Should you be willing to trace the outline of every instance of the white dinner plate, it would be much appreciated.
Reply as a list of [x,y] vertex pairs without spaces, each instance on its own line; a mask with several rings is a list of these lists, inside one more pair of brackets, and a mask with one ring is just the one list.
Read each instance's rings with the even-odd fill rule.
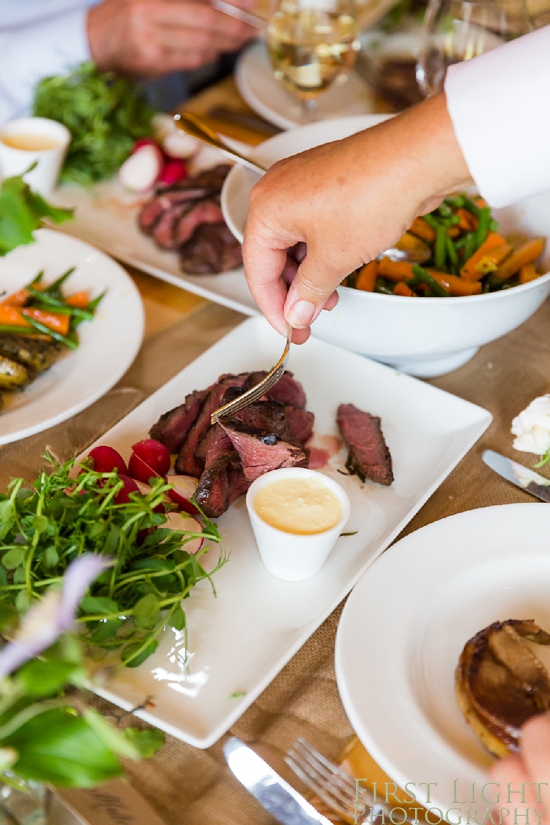
[[[261,38],[251,44],[239,57],[235,71],[235,81],[240,94],[250,107],[262,117],[282,129],[289,129],[307,124],[308,118],[303,109],[298,98],[285,88],[281,81],[275,79],[265,43]],[[356,116],[376,112],[374,94],[364,81],[354,72],[350,73],[344,81],[335,85],[319,97],[315,117],[320,121],[347,116]]]
[[[347,602],[339,624],[336,643],[336,670],[339,690],[346,712],[357,734],[377,762],[401,787],[410,782],[419,802],[441,810],[449,821],[466,823],[469,807],[478,810],[470,819],[481,823],[489,803],[481,797],[481,788],[487,780],[485,771],[494,762],[460,714],[454,695],[454,672],[463,646],[476,633],[493,622],[511,619],[531,619],[550,632],[550,546],[550,507],[527,504],[510,504],[469,511],[435,522],[402,539],[362,576]],[[536,654],[550,667],[550,649],[536,645]],[[494,800],[495,788],[486,789],[485,798]],[[427,797],[427,782],[432,783],[429,803]],[[506,788],[501,788],[501,800],[505,800]],[[430,821],[438,821],[435,812]]]
[[[363,570],[383,551],[488,426],[492,416],[481,408],[379,364],[313,338],[306,345],[291,348],[290,367],[307,392],[308,408],[315,413],[316,434],[336,434],[335,416],[338,404],[347,401],[379,416],[394,461],[395,483],[388,489],[344,475],[345,450],[333,459],[325,472],[342,483],[351,500],[351,517],[346,529],[354,535],[340,538],[322,570],[307,582],[287,582],[272,577],[261,564],[242,496],[218,521],[224,550],[231,553],[229,561],[215,576],[216,599],[208,582],[202,582],[185,602],[188,630],[188,667],[181,635],[168,631],[154,655],[138,669],[125,669],[99,693],[127,710],[141,704],[146,696],[153,697],[151,710],[137,712],[149,722],[201,749],[212,745],[248,707],[354,585]],[[99,439],[99,443],[111,445],[128,458],[132,444],[143,438],[161,414],[183,402],[187,393],[207,386],[224,373],[236,373],[269,367],[279,359],[283,341],[261,317],[246,320]],[[219,555],[215,546],[209,553],[212,564]]]
[[75,270],[66,283],[67,293],[88,290],[92,298],[106,291],[93,320],[82,324],[78,330],[80,345],[74,352],[66,349],[53,365],[20,393],[5,393],[5,406],[0,412],[0,445],[32,435],[64,421],[91,404],[109,390],[124,374],[136,356],[142,341],[144,320],[141,298],[132,280],[116,262],[88,244],[52,230],[42,229],[35,233],[36,243],[19,247],[0,260],[0,291],[9,295],[29,283],[40,270],[44,270],[44,283],[49,284],[72,266]]
[[[73,235],[94,245],[121,261],[169,283],[248,315],[257,313],[258,309],[247,286],[242,266],[224,273],[207,275],[192,275],[181,270],[178,253],[160,249],[151,237],[139,230],[138,219],[142,204],[150,197],[132,195],[125,191],[116,178],[89,188],[74,185],[65,185],[56,189],[52,199],[57,205],[75,208],[75,215],[73,220],[62,225],[63,232]],[[193,172],[227,162],[220,154],[206,147],[198,153],[193,164]]]

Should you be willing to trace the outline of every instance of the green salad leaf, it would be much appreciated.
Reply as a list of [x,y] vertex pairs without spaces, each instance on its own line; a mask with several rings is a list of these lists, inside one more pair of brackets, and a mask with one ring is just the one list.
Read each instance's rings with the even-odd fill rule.
[[101,73],[91,61],[77,66],[69,75],[44,78],[36,87],[33,105],[33,115],[58,120],[70,130],[72,137],[60,180],[85,185],[112,177],[130,153],[136,140],[151,134],[153,111],[144,101],[138,84],[134,81],[119,77],[114,72]]
[[[124,485],[116,472],[100,473],[90,469],[87,462],[78,465],[72,460],[60,465],[53,464],[52,473],[42,472],[31,489],[25,486],[23,479],[12,480],[7,494],[0,494],[0,613],[11,607],[22,613],[52,585],[59,584],[70,562],[84,553],[104,554],[114,558],[115,564],[96,579],[80,605],[78,617],[83,639],[89,643],[91,654],[97,658],[114,651],[123,665],[134,667],[142,663],[157,648],[159,635],[166,626],[185,632],[186,622],[182,603],[199,581],[210,578],[227,560],[222,553],[210,573],[200,564],[209,542],[220,542],[217,526],[202,516],[203,533],[166,529],[166,513],[157,511],[170,487],[162,478],[155,479],[148,494],[131,494],[127,503],[116,503],[115,498]],[[196,554],[186,553],[186,545],[198,538],[205,539],[201,549]]]
[[30,244],[34,242],[33,232],[42,225],[44,217],[57,225],[72,218],[74,210],[58,208],[48,203],[37,193],[31,190],[28,184],[24,181],[22,176],[15,176],[4,180],[0,188],[0,256],[3,256],[18,246]]

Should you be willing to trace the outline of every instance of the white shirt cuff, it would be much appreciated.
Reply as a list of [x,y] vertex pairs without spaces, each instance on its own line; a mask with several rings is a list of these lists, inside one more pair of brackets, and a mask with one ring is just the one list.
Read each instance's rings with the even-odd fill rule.
[[447,105],[457,138],[473,178],[481,194],[492,207],[502,207],[534,194],[550,189],[550,25],[472,59],[449,67],[445,82]]
[[0,32],[0,124],[10,119],[29,114],[35,86],[39,80],[47,76],[66,73],[76,65],[90,58],[86,30],[87,8],[80,8],[43,19],[38,22],[13,28]]

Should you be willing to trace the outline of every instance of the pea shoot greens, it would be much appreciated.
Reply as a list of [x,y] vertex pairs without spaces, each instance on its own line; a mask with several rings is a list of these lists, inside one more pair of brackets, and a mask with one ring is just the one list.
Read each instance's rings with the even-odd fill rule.
[[[171,530],[164,526],[167,521],[165,512],[157,512],[171,486],[159,478],[155,480],[150,491],[143,495],[130,494],[126,503],[115,503],[124,483],[116,472],[102,473],[90,469],[85,459],[79,466],[72,460],[60,465],[53,464],[51,473],[42,472],[31,489],[20,479],[13,479],[6,494],[0,494],[0,605],[13,606],[21,614],[52,585],[59,583],[71,561],[84,553],[104,554],[114,558],[114,564],[94,581],[81,603],[77,620],[94,656],[115,652],[124,666],[136,667],[156,650],[159,635],[165,626],[184,631],[187,621],[181,604],[199,581],[210,578],[228,560],[221,552],[212,573],[200,564],[209,542],[220,542],[218,528],[204,516],[202,533]],[[205,542],[196,554],[186,552],[186,544],[202,538]]]

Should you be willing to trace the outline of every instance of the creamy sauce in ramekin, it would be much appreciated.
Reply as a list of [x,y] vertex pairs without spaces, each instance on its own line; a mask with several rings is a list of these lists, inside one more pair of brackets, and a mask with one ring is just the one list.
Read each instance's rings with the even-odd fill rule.
[[259,517],[265,522],[275,528],[284,532],[301,535],[311,535],[325,532],[336,526],[342,517],[342,507],[337,496],[319,477],[303,478],[288,478],[282,478],[265,485],[257,494],[254,500],[254,507]]

